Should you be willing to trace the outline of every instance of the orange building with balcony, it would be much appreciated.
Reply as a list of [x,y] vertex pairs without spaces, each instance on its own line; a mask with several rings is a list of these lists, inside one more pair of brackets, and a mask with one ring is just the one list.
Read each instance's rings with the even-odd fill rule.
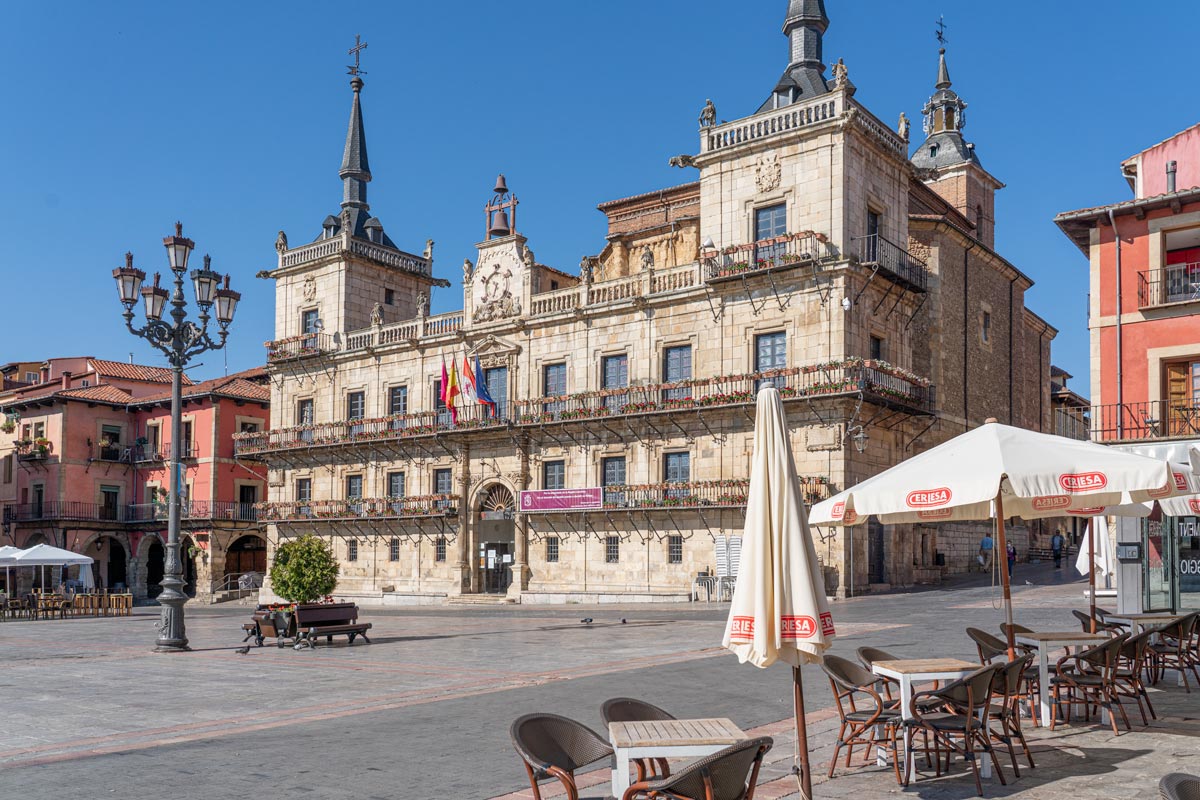
[[[137,598],[154,597],[162,577],[166,532],[170,437],[170,370],[80,356],[50,359],[39,366],[36,383],[11,389],[0,401],[0,542],[25,547],[43,542],[93,556],[96,585],[131,590]],[[254,506],[265,494],[265,470],[233,458],[233,433],[266,429],[269,418],[269,392],[263,370],[252,370],[196,384],[184,377],[182,462],[184,478],[182,557],[189,591],[201,597],[214,597],[237,590],[237,578],[248,572],[264,573],[266,546]],[[14,575],[14,590],[29,588],[19,581],[40,580],[40,575]]]
[[[1190,446],[1200,441],[1200,123],[1126,159],[1120,166],[1135,196],[1129,200],[1058,214],[1056,223],[1090,260],[1091,401],[1090,424],[1092,439],[1186,463]],[[1119,542],[1142,543],[1147,560],[1122,568],[1122,605],[1158,608],[1200,607],[1200,519],[1152,519],[1142,523],[1128,522],[1120,525]]]

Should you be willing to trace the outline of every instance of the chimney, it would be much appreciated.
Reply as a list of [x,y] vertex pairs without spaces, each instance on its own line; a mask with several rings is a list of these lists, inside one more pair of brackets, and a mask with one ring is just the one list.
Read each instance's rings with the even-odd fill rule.
[[70,381],[72,373],[68,371],[63,371],[61,375],[61,388],[65,390],[70,388]]
[[1177,162],[1173,160],[1166,162],[1167,188],[1167,192],[1172,193],[1176,191],[1176,178]]

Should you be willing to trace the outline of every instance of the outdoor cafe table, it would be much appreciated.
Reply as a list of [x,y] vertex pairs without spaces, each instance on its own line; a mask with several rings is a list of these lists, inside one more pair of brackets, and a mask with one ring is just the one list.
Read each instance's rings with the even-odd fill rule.
[[1142,612],[1144,613],[1112,614],[1107,614],[1105,618],[1118,621],[1125,621],[1130,623],[1132,631],[1135,635],[1146,628],[1173,623],[1183,615],[1177,613],[1165,612]]
[[1043,632],[1015,633],[1015,639],[1017,643],[1036,648],[1038,652],[1039,684],[1039,693],[1041,725],[1050,726],[1052,710],[1050,699],[1049,651],[1061,647],[1087,647],[1097,645],[1109,640],[1108,635],[1087,633],[1080,631],[1063,631],[1059,632]]
[[748,739],[748,735],[727,718],[669,720],[634,722],[610,722],[609,727],[610,742],[615,753],[615,767],[612,774],[612,793],[615,798],[622,798],[631,784],[629,768],[631,759],[647,758],[697,757],[713,754],[729,746]]
[[[979,670],[982,665],[958,659],[948,658],[883,660],[873,662],[872,671],[877,675],[899,681],[901,693],[901,715],[906,723],[912,719],[913,682],[957,680]],[[911,756],[912,726],[905,724],[904,729],[904,775],[906,784],[911,778],[914,760]],[[980,762],[980,775],[984,778],[991,778],[992,767],[989,759],[983,758]],[[886,765],[886,751],[882,748],[877,748],[877,762],[881,765]]]

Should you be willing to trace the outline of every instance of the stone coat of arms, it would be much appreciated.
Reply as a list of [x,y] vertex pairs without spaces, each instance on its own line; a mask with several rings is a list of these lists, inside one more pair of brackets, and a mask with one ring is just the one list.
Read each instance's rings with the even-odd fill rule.
[[755,167],[755,179],[758,190],[763,193],[773,191],[780,186],[782,178],[782,167],[777,153],[767,153],[759,156]]

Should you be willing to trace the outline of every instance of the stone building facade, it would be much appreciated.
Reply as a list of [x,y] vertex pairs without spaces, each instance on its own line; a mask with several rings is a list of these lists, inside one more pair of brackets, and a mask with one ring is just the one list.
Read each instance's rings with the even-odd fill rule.
[[[276,341],[267,343],[272,386],[272,429],[237,437],[238,457],[263,459],[269,467],[269,501],[263,505],[271,543],[308,532],[329,539],[342,564],[338,594],[367,603],[417,603],[487,593],[528,602],[680,599],[700,571],[736,572],[752,441],[754,391],[768,381],[781,387],[804,488],[814,502],[993,416],[1023,427],[1048,429],[1051,327],[1023,306],[1030,279],[994,251],[991,193],[998,187],[963,138],[943,53],[937,91],[926,110],[930,138],[910,160],[907,120],[894,131],[858,102],[844,63],[826,79],[820,40],[829,23],[821,0],[791,0],[787,8],[788,68],[759,112],[719,125],[712,108],[701,114],[698,152],[671,160],[700,174],[690,183],[601,204],[609,226],[606,244],[574,273],[540,264],[516,221],[517,201],[502,177],[484,211],[486,236],[462,267],[463,311],[429,316],[428,289],[447,283],[434,276],[431,243],[420,256],[398,249],[366,206],[367,160],[357,75],[343,171],[345,201],[315,241],[295,247],[278,237]],[[871,526],[851,531],[817,531],[830,594],[938,580],[944,571],[968,569],[981,531],[973,527]],[[476,369],[496,406],[472,405],[452,416],[439,401],[443,364]],[[522,511],[521,492],[594,488],[592,506]]]

